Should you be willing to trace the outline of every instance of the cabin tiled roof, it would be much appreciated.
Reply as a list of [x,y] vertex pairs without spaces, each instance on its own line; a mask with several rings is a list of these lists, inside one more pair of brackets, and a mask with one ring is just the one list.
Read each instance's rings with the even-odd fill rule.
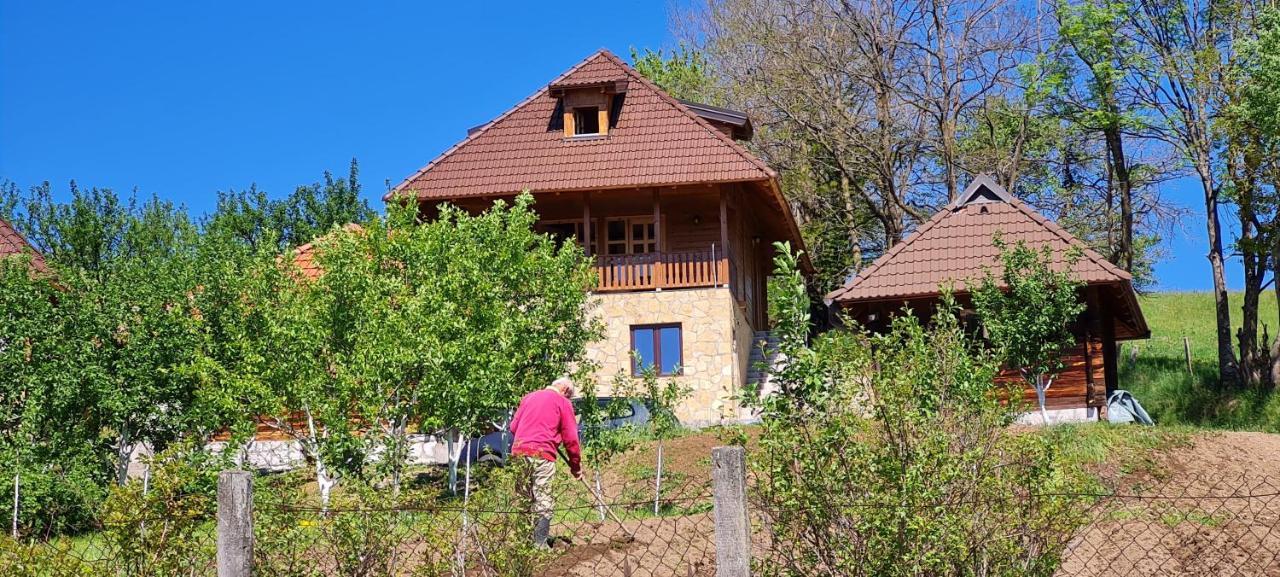
[[0,220],[0,257],[6,257],[16,255],[27,254],[31,255],[31,265],[34,270],[43,273],[47,273],[49,269],[42,255],[38,252],[14,229],[10,223],[4,220]]
[[[515,194],[525,189],[535,192],[608,189],[718,182],[774,181],[776,174],[743,147],[674,98],[666,94],[610,52],[601,49],[493,121],[481,127],[393,189],[386,199],[409,193],[421,200],[439,200],[478,196]],[[627,84],[619,113],[605,136],[566,138],[553,120],[558,103],[550,88],[621,82]]]
[[856,302],[925,297],[939,294],[941,285],[951,283],[957,292],[966,292],[966,281],[978,281],[988,269],[996,276],[1000,276],[999,250],[993,245],[993,236],[999,232],[1005,241],[1012,243],[1022,241],[1032,248],[1051,247],[1054,266],[1061,270],[1068,261],[1068,255],[1073,248],[1081,251],[1073,270],[1079,279],[1087,284],[1122,284],[1132,294],[1130,274],[1114,265],[1062,228],[1007,192],[989,178],[981,176],[974,180],[957,201],[939,212],[843,286],[827,295],[828,300],[847,305]]

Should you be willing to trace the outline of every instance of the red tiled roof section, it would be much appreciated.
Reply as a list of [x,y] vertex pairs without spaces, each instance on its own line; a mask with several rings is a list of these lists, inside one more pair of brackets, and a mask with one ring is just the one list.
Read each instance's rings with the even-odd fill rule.
[[1082,252],[1073,269],[1079,279],[1088,284],[1111,283],[1129,283],[1131,275],[1111,263],[1060,227],[1021,201],[1012,197],[988,179],[980,178],[960,198],[973,200],[983,186],[998,189],[978,202],[962,202],[948,206],[922,225],[912,234],[862,271],[848,283],[828,295],[829,299],[840,303],[929,296],[939,294],[940,287],[949,282],[960,292],[967,291],[966,280],[979,280],[984,274],[984,268],[998,276],[1001,272],[998,249],[994,246],[993,237],[998,231],[1006,242],[1022,241],[1034,248],[1051,247],[1054,267],[1061,271],[1073,246]]
[[31,267],[42,274],[50,271],[42,255],[38,252],[5,220],[0,220],[0,257],[6,257],[14,255],[31,254]]
[[[293,251],[293,262],[304,278],[311,280],[318,278],[323,272],[317,260],[318,243],[335,233],[331,232],[310,242],[296,247]],[[351,223],[343,226],[343,230],[350,232],[358,232],[364,230],[359,224]]]
[[768,181],[776,174],[741,146],[662,91],[609,52],[602,50],[580,63],[547,86],[563,86],[627,80],[627,90],[616,123],[603,138],[565,139],[561,130],[550,127],[557,102],[545,87],[445,152],[394,189],[386,198],[402,193],[414,193],[418,199],[451,199],[475,196],[513,194],[528,188],[535,192],[600,189],[716,182]]

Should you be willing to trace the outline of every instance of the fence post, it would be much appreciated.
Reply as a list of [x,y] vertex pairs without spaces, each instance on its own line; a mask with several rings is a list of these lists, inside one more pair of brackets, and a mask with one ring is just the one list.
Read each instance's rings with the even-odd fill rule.
[[238,471],[224,471],[219,474],[217,493],[217,577],[251,577],[253,572],[253,553],[254,549],[252,479],[251,472]]
[[712,468],[717,577],[748,577],[750,573],[750,560],[751,544],[746,495],[746,475],[745,448],[740,446],[726,446],[712,448]]
[[1184,353],[1186,364],[1187,372],[1194,375],[1189,338],[1185,336],[1183,337]]

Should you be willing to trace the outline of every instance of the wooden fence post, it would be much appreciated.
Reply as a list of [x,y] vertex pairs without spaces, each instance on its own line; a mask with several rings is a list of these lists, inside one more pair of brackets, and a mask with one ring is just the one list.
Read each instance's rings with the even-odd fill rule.
[[745,448],[738,446],[712,448],[712,468],[716,554],[716,577],[750,577],[751,542],[746,495],[746,475]]
[[224,471],[219,474],[217,493],[217,549],[216,556],[218,577],[251,577],[253,573],[253,556],[254,550],[252,476],[248,471]]
[[1184,356],[1185,356],[1187,372],[1190,374],[1194,374],[1190,346],[1188,337],[1184,336],[1183,338],[1184,350]]

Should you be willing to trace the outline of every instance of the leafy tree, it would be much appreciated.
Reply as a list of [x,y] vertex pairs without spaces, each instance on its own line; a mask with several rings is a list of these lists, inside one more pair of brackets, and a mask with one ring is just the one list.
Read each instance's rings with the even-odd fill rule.
[[664,383],[658,380],[655,366],[644,367],[641,377],[637,380],[620,373],[619,381],[614,388],[615,394],[642,400],[650,409],[650,418],[643,431],[657,442],[653,511],[656,516],[660,511],[664,463],[664,442],[682,429],[674,411],[692,392],[691,388],[682,385],[676,379],[667,379]]
[[967,574],[980,565],[982,575],[1051,575],[1081,516],[1071,508],[1073,500],[1060,497],[1027,497],[1067,487],[1070,480],[1052,465],[1052,455],[1043,439],[1032,435],[1008,435],[1004,429],[1013,414],[998,402],[994,381],[999,361],[966,335],[957,318],[954,300],[946,298],[927,327],[908,311],[894,319],[888,333],[876,335],[855,329],[830,331],[809,342],[803,279],[791,253],[780,249],[775,272],[775,325],[787,362],[772,376],[784,392],[757,400],[764,409],[758,449],[752,452],[749,465],[756,473],[753,495],[767,520],[763,525],[775,546],[754,568],[764,575],[918,575]]
[[88,523],[90,515],[105,495],[103,488],[109,478],[107,462],[98,441],[99,428],[95,416],[96,399],[81,388],[86,376],[86,366],[80,361],[88,356],[89,342],[76,337],[76,319],[58,304],[67,298],[50,279],[31,274],[26,257],[0,258],[0,349],[0,369],[6,376],[0,380],[0,470],[5,471],[4,480],[14,504],[8,530],[14,534],[47,534],[80,529]]
[[705,56],[697,50],[681,44],[667,55],[662,49],[654,50],[646,48],[642,53],[632,48],[631,57],[635,70],[653,82],[673,97],[680,99],[709,104],[716,104],[714,80]]
[[[533,230],[532,196],[522,195],[511,206],[501,203],[475,217],[453,207],[443,207],[437,220],[419,224],[415,207],[394,205],[385,219],[375,217],[362,228],[343,228],[317,241],[317,262],[323,273],[308,281],[288,265],[265,267],[250,294],[263,301],[252,314],[262,315],[261,328],[252,345],[255,355],[245,367],[237,398],[246,403],[246,416],[264,416],[268,424],[298,440],[315,465],[324,496],[342,474],[362,474],[371,455],[378,453],[396,483],[410,425],[426,432],[446,431],[460,446],[450,457],[456,468],[462,440],[492,426],[528,392],[542,387],[584,360],[585,344],[598,333],[585,305],[591,277],[588,261],[576,245],[557,246],[554,240]],[[358,427],[373,433],[363,442],[355,434]]]
[[1041,250],[1030,248],[1022,241],[1010,246],[998,236],[993,241],[1000,251],[1000,272],[998,278],[989,269],[973,294],[973,301],[987,337],[1007,368],[1018,370],[1024,381],[1036,390],[1042,420],[1048,424],[1045,396],[1057,374],[1064,368],[1062,353],[1075,342],[1071,327],[1085,307],[1078,294],[1083,285],[1070,270],[1080,254],[1072,253],[1061,270],[1055,270],[1052,251],[1047,245]]
[[367,221],[375,213],[361,196],[362,189],[358,180],[358,163],[353,158],[346,178],[335,178],[326,170],[322,182],[297,187],[288,197],[280,199],[270,198],[267,193],[252,184],[248,190],[219,192],[216,210],[205,220],[205,229],[216,234],[228,235],[256,248],[265,243],[281,251],[309,242],[319,235],[339,226]]

